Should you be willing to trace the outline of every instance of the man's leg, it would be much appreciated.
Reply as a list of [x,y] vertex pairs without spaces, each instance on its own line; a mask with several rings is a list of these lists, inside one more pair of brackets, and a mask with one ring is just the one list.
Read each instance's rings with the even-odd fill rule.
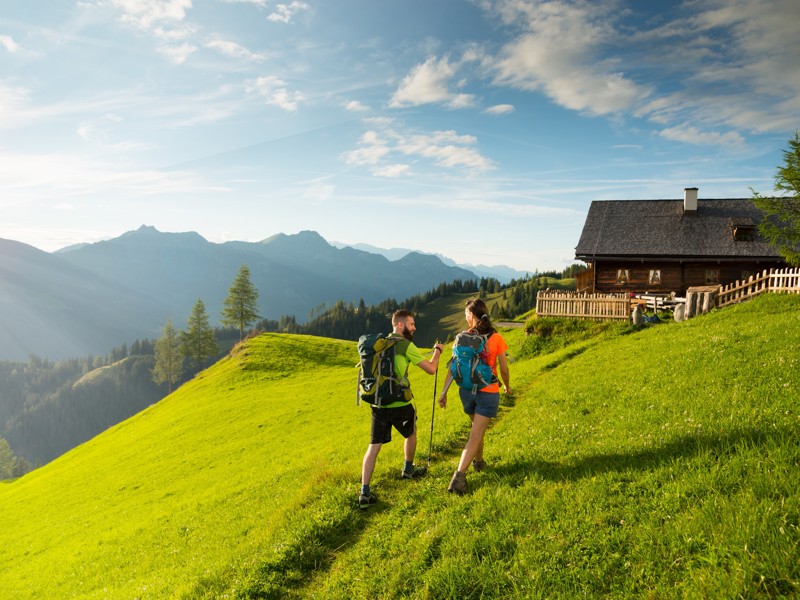
[[413,463],[417,444],[417,435],[416,430],[407,438],[405,438],[404,445],[404,455],[405,461],[409,463]]
[[364,456],[362,464],[362,474],[361,481],[362,485],[369,485],[373,474],[378,454],[383,444],[370,444]]

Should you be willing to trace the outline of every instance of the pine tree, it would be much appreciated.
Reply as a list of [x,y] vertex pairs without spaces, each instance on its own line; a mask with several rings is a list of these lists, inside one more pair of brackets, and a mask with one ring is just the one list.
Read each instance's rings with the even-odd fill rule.
[[766,215],[759,226],[759,231],[764,237],[785,259],[788,264],[800,267],[800,132],[795,132],[794,137],[789,140],[789,149],[784,151],[784,166],[778,168],[775,178],[775,191],[784,193],[778,197],[764,197],[754,191],[754,204]]
[[16,463],[16,459],[8,443],[4,438],[0,437],[0,480],[10,478],[14,476],[14,470]]
[[257,321],[260,317],[257,311],[258,292],[251,282],[249,269],[246,265],[242,265],[239,270],[235,279],[224,302],[222,324],[238,327],[241,342],[244,336],[244,330],[251,324]]
[[180,380],[183,370],[184,357],[181,351],[181,342],[178,331],[174,328],[170,318],[162,330],[162,337],[156,341],[154,367],[152,371],[154,382],[158,384],[168,383],[168,394],[172,393],[172,386]]
[[197,372],[201,370],[206,360],[219,352],[213,331],[210,326],[208,316],[203,301],[199,298],[193,308],[192,313],[188,321],[188,330],[182,333],[181,351],[185,356],[190,358]]

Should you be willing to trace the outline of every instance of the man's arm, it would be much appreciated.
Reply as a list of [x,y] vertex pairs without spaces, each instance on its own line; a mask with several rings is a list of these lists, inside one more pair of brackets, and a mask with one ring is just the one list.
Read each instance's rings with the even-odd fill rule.
[[435,344],[431,358],[427,361],[423,360],[416,365],[427,373],[433,375],[438,369],[439,360],[443,350],[443,344]]

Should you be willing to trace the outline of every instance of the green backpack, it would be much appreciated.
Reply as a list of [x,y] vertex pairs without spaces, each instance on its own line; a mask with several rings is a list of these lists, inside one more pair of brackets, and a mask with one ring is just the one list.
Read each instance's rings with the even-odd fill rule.
[[394,369],[394,358],[396,349],[405,354],[409,341],[395,336],[380,334],[363,334],[358,340],[359,368],[357,387],[357,405],[361,400],[373,406],[379,407],[400,401],[410,401],[413,397],[410,387],[404,383],[407,379],[397,379]]

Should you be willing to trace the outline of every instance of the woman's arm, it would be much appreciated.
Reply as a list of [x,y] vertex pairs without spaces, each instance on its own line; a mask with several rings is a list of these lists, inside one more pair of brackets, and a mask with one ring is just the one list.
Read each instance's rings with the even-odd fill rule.
[[447,393],[451,384],[453,381],[453,377],[452,372],[448,369],[446,378],[444,383],[443,388],[438,400],[439,406],[446,409],[447,399]]
[[502,381],[504,385],[504,392],[509,395],[513,394],[510,384],[510,373],[506,353],[504,352],[497,355],[498,370]]

